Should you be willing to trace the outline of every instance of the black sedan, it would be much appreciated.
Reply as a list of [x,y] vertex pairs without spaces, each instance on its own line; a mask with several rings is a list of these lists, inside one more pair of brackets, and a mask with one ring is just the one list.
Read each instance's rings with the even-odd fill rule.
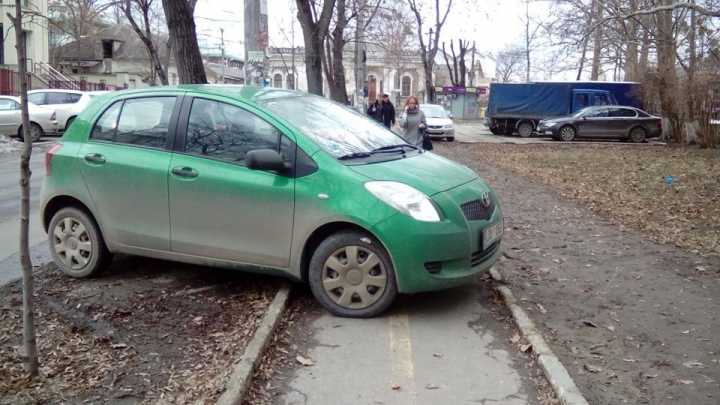
[[570,141],[576,138],[608,138],[627,140],[638,143],[642,142],[649,138],[659,137],[662,132],[662,118],[652,116],[641,110],[633,107],[615,106],[594,106],[585,108],[568,117],[552,118],[542,120],[538,123],[537,132],[541,135],[552,135],[554,140]]

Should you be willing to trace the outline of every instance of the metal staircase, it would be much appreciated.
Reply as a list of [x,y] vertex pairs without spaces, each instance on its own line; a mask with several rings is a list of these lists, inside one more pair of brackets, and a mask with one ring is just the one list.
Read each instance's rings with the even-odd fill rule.
[[36,75],[48,84],[50,88],[66,89],[73,90],[81,90],[77,83],[78,80],[59,71],[46,62],[35,62],[33,71]]

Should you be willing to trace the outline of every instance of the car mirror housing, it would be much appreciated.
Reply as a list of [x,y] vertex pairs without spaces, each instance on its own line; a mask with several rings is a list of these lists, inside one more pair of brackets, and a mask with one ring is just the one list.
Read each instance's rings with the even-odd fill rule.
[[261,149],[248,152],[245,158],[246,166],[251,170],[274,171],[283,171],[288,169],[288,167],[283,160],[281,156],[277,151],[270,149]]

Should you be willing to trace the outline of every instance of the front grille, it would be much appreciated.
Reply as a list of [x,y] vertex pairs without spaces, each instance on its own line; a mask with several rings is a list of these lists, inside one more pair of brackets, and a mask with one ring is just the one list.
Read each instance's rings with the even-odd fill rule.
[[443,127],[444,126],[430,125],[427,127],[430,129],[442,129]]
[[486,250],[482,251],[478,251],[472,254],[471,259],[471,267],[475,267],[480,264],[488,258],[498,249],[500,242],[498,241],[489,246]]
[[495,205],[494,199],[490,196],[490,203],[487,207],[483,204],[481,200],[475,200],[461,205],[461,208],[467,220],[473,221],[476,220],[488,220],[491,218],[494,211]]

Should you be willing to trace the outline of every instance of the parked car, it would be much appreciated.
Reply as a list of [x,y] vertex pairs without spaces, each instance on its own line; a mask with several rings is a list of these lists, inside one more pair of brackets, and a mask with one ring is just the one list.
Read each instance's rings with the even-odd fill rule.
[[36,90],[28,91],[28,98],[30,102],[42,107],[56,110],[59,125],[57,130],[61,132],[70,126],[79,113],[86,107],[94,95],[88,92],[64,89],[44,89],[42,90]]
[[650,138],[660,137],[662,130],[662,122],[661,118],[653,116],[637,108],[622,106],[602,106],[600,107],[587,107],[568,117],[554,118],[540,121],[538,125],[538,134],[543,135],[552,135],[553,139],[564,141],[570,141],[576,138],[616,138],[638,143]]
[[70,277],[91,277],[107,266],[116,252],[198,264],[228,267],[284,276],[308,283],[317,300],[333,314],[350,317],[376,316],[390,306],[397,294],[442,289],[469,282],[493,265],[501,253],[503,218],[498,200],[484,180],[468,168],[406,143],[403,139],[363,114],[324,98],[290,90],[242,86],[192,85],[127,91],[99,98],[81,113],[58,145],[47,153],[46,175],[41,192],[43,227],[47,230],[54,262]]
[[[20,98],[11,96],[0,96],[0,134],[11,136],[17,136],[20,140],[24,140],[22,128],[22,119]],[[57,131],[58,123],[56,116],[56,112],[51,109],[42,108],[34,104],[29,102],[28,107],[31,124],[31,130],[33,142],[37,141],[47,133],[52,133]]]
[[425,115],[428,127],[427,130],[427,134],[432,138],[445,138],[449,141],[454,141],[455,130],[453,121],[442,106],[430,104],[421,104],[420,108]]

